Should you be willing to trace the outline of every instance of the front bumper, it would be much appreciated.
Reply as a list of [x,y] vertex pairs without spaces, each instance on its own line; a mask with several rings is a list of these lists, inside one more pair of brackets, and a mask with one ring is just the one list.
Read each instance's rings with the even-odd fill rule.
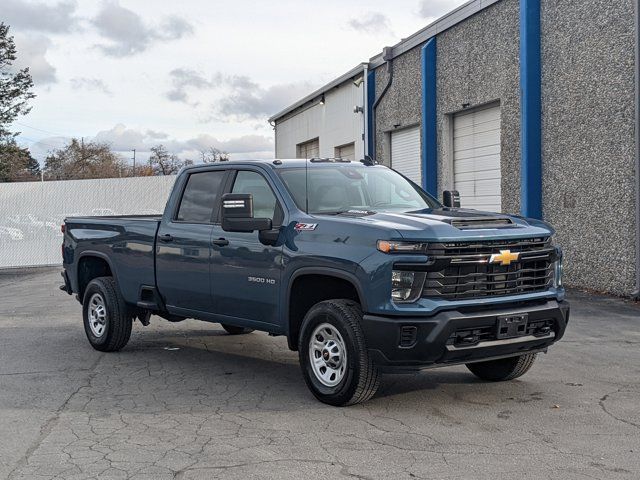
[[[365,314],[362,324],[369,353],[375,363],[385,371],[417,370],[431,367],[474,362],[514,356],[544,350],[563,336],[569,319],[569,303],[564,301],[548,300],[478,309],[470,308],[441,312],[429,317],[385,317]],[[523,335],[500,339],[497,331],[500,317],[526,315],[528,328]]]

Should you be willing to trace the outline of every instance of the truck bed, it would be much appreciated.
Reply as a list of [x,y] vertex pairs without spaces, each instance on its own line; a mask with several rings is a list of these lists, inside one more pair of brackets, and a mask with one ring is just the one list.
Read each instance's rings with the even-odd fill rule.
[[[120,288],[126,301],[135,304],[141,285],[155,285],[155,262],[154,255],[156,236],[162,215],[122,215],[120,216],[89,216],[69,217],[65,219],[66,232],[64,250],[64,265],[71,265],[70,272],[77,272],[82,257],[89,254],[99,256],[107,261],[112,272],[119,282]],[[73,285],[77,280],[76,275],[69,275]]]

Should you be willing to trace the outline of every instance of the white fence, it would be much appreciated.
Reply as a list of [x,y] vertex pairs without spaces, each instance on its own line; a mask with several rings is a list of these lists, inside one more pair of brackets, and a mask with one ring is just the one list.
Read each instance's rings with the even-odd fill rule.
[[175,175],[165,177],[148,177],[20,183],[0,183],[0,268],[51,265],[61,264],[61,234],[60,226],[66,216],[95,215],[161,214],[175,180]]

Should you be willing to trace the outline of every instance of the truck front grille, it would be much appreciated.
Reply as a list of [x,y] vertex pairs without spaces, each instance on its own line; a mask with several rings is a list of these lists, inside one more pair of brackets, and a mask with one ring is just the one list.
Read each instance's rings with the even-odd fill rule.
[[[552,285],[554,272],[555,250],[548,239],[542,238],[520,240],[489,242],[446,243],[430,244],[428,254],[434,262],[434,268],[427,272],[422,294],[423,297],[453,300],[521,294],[546,290]],[[520,253],[520,258],[509,265],[493,264],[489,262],[492,254],[500,253],[501,249]]]

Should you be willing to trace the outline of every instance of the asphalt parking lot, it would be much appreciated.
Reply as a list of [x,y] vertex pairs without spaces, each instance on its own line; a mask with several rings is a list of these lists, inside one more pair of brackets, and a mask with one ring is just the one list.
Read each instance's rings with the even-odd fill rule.
[[119,354],[94,352],[85,339],[78,302],[56,289],[60,279],[57,269],[0,273],[0,478],[113,478],[134,479],[251,478],[538,479],[635,479],[640,478],[640,307],[614,299],[572,293],[572,316],[567,335],[520,380],[494,384],[482,383],[460,366],[416,374],[385,376],[379,393],[367,404],[346,408],[334,408],[318,403],[304,385],[295,354],[287,349],[285,340],[260,333],[228,337],[218,325],[189,320],[175,325],[155,317],[148,328],[136,323],[130,344]]

